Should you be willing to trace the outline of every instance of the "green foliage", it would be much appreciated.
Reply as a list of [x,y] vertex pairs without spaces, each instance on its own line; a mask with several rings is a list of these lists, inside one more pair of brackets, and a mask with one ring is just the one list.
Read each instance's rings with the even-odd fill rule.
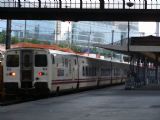
[[14,44],[19,42],[19,39],[15,37],[12,37],[11,44]]
[[66,41],[62,41],[57,45],[60,47],[65,48],[69,48],[68,42]]
[[82,52],[82,48],[78,46],[74,45],[72,45],[71,48],[73,51],[78,52]]
[[41,42],[35,39],[30,39],[32,40],[28,39],[24,39],[23,42],[27,42],[35,44],[40,44]]
[[94,54],[98,54],[99,52],[97,48],[95,47],[93,48],[92,49],[92,50]]
[[75,52],[82,52],[82,48],[73,44],[72,45],[68,44],[68,41],[62,41],[57,45],[60,47],[65,48],[69,48]]
[[[20,39],[16,37],[11,37],[11,44],[15,44],[19,42],[27,42],[35,44],[50,44],[50,42],[46,41],[41,41],[34,39]],[[0,32],[0,43],[5,44],[6,35],[5,31],[1,31],[3,32]]]
[[3,43],[4,45],[5,41],[6,36],[5,31],[1,31],[3,32],[0,32],[0,43]]

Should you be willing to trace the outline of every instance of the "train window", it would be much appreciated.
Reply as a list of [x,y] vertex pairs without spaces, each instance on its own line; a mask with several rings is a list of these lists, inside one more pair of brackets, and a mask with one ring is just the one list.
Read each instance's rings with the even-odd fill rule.
[[94,76],[94,67],[92,67],[92,76]]
[[62,69],[58,69],[57,72],[57,76],[64,76],[64,70]]
[[106,69],[106,76],[110,76],[111,69]]
[[65,64],[65,60],[63,56],[62,58],[62,66],[66,65]]
[[90,76],[90,67],[88,67],[88,76]]
[[88,68],[87,66],[86,69],[86,76],[90,75],[87,73],[89,73]]
[[69,63],[69,72],[71,75],[72,72],[71,63]]
[[68,63],[68,59],[65,59],[65,67],[68,67],[69,61]]
[[101,71],[101,75],[104,76],[110,76],[110,69],[108,69],[102,68]]
[[120,74],[120,69],[116,68],[114,68],[114,76],[119,76]]
[[7,67],[18,67],[19,65],[19,55],[7,55],[7,59],[6,63]]
[[77,63],[76,58],[75,60],[75,66]]
[[82,70],[83,76],[85,76],[85,69],[84,65]]
[[94,76],[96,76],[97,70],[95,66],[94,71]]
[[52,64],[56,64],[55,63],[54,55],[50,56],[52,57]]
[[47,56],[44,54],[37,54],[39,55],[35,55],[35,66],[38,67],[46,67],[47,65]]
[[105,69],[101,68],[101,76],[104,76],[104,70]]

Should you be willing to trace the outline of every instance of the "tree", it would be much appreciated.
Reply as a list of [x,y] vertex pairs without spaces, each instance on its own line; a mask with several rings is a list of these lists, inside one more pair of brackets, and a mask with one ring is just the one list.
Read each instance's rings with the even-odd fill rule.
[[11,44],[14,44],[19,42],[19,39],[16,37],[12,37],[11,40]]
[[61,42],[60,42],[58,46],[64,48],[69,48],[69,46],[67,41],[63,41]]
[[74,45],[72,45],[71,48],[73,51],[78,52],[82,52],[82,48],[78,46]]
[[0,32],[0,43],[3,43],[4,45],[5,41],[6,35],[5,31],[1,31],[3,32]]

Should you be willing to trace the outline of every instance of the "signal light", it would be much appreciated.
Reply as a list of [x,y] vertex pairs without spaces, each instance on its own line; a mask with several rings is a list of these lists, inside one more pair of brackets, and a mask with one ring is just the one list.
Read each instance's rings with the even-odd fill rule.
[[45,74],[42,72],[38,72],[38,76],[41,76]]
[[11,72],[10,74],[9,72],[9,75],[15,77],[16,75],[16,73],[15,72]]

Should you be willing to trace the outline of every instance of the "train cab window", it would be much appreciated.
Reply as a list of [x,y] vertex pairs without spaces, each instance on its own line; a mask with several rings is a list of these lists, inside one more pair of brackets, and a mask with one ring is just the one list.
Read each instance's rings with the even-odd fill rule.
[[110,74],[111,70],[112,69],[106,69],[106,76],[110,76],[111,72]]
[[47,56],[44,54],[39,54],[35,55],[35,66],[38,67],[46,67],[47,65]]
[[92,67],[89,67],[89,76],[92,76]]
[[7,67],[18,67],[19,65],[19,55],[7,55],[7,59],[6,63]]

